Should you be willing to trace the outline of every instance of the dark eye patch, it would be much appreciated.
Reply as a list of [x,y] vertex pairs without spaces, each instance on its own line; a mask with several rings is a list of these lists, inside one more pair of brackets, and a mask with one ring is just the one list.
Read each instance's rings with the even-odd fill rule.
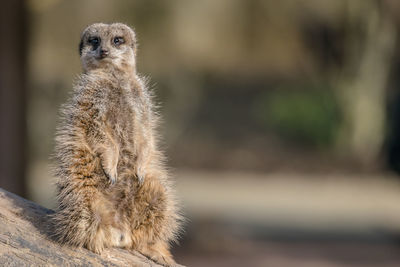
[[91,45],[93,50],[96,50],[100,44],[101,39],[100,38],[96,36],[92,36],[87,39],[87,41],[84,41],[84,39],[81,39],[79,46],[79,54],[82,55],[82,51],[84,46],[84,42],[85,44],[86,42],[90,45]]
[[98,37],[91,37],[88,39],[88,43],[94,46],[98,46],[100,42],[100,38]]
[[119,37],[114,37],[113,39],[113,43],[117,46],[121,45],[121,44],[125,43],[125,41],[123,37],[121,37],[117,36]]

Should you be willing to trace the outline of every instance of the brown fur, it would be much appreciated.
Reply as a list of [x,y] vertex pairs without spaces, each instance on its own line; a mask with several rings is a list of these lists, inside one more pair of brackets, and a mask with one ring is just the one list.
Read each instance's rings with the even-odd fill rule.
[[[61,122],[57,132],[55,154],[57,165],[59,210],[54,217],[56,235],[59,241],[75,246],[83,246],[97,253],[108,247],[120,247],[137,250],[160,263],[169,266],[175,264],[169,249],[169,242],[174,241],[180,228],[181,219],[164,164],[163,154],[158,150],[156,129],[158,117],[154,110],[150,94],[141,78],[137,75],[135,59],[136,47],[135,34],[128,26],[119,23],[109,24],[98,23],[87,27],[82,34],[80,50],[84,73],[79,77],[71,99],[63,106]],[[118,46],[113,43],[114,37],[124,37],[124,43]],[[99,46],[93,46],[89,40],[94,37],[100,38]],[[109,54],[105,58],[100,57],[100,49],[108,50]]]

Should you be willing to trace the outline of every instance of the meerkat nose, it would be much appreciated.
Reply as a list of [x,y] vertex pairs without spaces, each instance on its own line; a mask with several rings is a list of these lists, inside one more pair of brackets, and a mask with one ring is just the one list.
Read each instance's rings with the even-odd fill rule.
[[100,57],[103,58],[107,57],[109,53],[110,52],[106,49],[101,49],[100,52]]

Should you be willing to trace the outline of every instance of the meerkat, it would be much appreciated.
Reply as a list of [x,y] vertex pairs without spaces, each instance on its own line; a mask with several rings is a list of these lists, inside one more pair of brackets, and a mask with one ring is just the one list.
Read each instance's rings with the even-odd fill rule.
[[169,249],[170,242],[175,241],[181,225],[182,220],[164,162],[164,156],[158,147],[156,129],[159,118],[152,102],[152,96],[143,79],[138,74],[136,68],[136,53],[137,47],[135,33],[130,27],[121,23],[104,24],[98,23],[89,26],[82,32],[79,50],[83,72],[78,78],[71,98],[61,109],[60,125],[57,129],[55,151],[56,164],[58,209],[54,216],[55,236],[61,242],[69,245],[86,248],[100,254],[104,248],[119,247],[138,251],[159,263],[172,267],[175,263]]

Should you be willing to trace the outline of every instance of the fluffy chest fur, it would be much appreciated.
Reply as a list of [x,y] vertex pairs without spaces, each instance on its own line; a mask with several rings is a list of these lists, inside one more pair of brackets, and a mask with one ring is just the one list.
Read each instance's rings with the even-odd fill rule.
[[71,127],[76,128],[77,138],[88,146],[93,153],[101,155],[102,167],[113,184],[120,178],[126,178],[126,176],[141,177],[140,165],[149,161],[152,156],[154,148],[153,119],[152,108],[149,95],[140,79],[134,75],[126,77],[115,73],[97,72],[81,75],[71,104],[66,107],[67,113],[72,114],[69,123]]

